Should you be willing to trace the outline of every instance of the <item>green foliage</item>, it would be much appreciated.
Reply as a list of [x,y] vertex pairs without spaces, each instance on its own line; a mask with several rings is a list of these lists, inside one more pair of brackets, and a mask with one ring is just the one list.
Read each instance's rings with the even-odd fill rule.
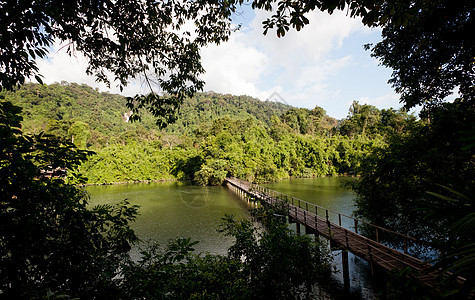
[[[231,175],[253,181],[269,181],[291,176],[320,176],[349,173],[357,173],[359,169],[359,162],[370,150],[375,145],[382,144],[382,139],[376,140],[360,137],[350,141],[347,137],[338,135],[328,138],[317,135],[302,135],[293,133],[292,129],[284,126],[278,119],[273,118],[274,126],[268,129],[257,123],[250,121],[233,121],[218,119],[214,124],[228,124],[223,127],[215,126],[203,135],[209,137],[201,144],[204,151],[204,157],[226,159],[229,163],[228,171]],[[278,132],[279,136],[277,140],[271,137]],[[346,143],[346,148],[338,147],[341,143]]]
[[473,136],[475,113],[474,107],[469,103],[459,100],[452,103],[448,103],[432,110],[430,121],[419,122],[407,133],[393,137],[387,146],[376,148],[364,163],[361,177],[354,187],[358,194],[357,202],[359,215],[377,224],[387,226],[399,232],[408,234],[412,236],[439,243],[439,247],[443,247],[448,238],[452,215],[448,212],[444,221],[425,218],[426,212],[422,208],[432,207],[433,203],[427,199],[426,191],[437,191],[441,183],[451,188],[459,186],[473,187],[475,175],[474,160],[474,148],[467,147],[471,144],[469,137]]
[[[44,177],[42,171],[47,169],[55,170],[59,167],[72,169],[90,153],[44,134],[33,136],[24,134],[20,129],[21,118],[17,114],[22,110],[8,102],[1,102],[0,124],[2,148],[0,155],[0,191],[1,195],[0,242],[0,293],[7,298],[66,297],[95,298],[197,298],[201,299],[244,298],[300,298],[312,292],[312,287],[318,279],[329,275],[328,258],[324,251],[309,238],[294,235],[280,219],[270,220],[281,210],[262,213],[260,218],[268,226],[268,230],[258,235],[257,229],[248,221],[237,222],[228,216],[224,226],[226,233],[236,237],[236,245],[232,247],[229,257],[192,254],[194,242],[187,239],[179,239],[161,252],[156,246],[144,252],[138,261],[132,260],[128,254],[132,244],[138,239],[128,225],[137,215],[137,207],[129,205],[126,201],[115,206],[103,205],[91,208],[87,206],[87,197],[83,191],[65,183],[61,177]],[[107,155],[101,153],[87,162],[97,166],[103,160],[129,153],[134,159],[156,158],[156,154],[169,153],[177,162],[189,161],[189,166],[182,164],[181,170],[192,170],[201,159],[196,150],[151,148],[153,143],[147,145],[131,143],[117,146],[117,152]],[[221,179],[228,165],[224,159],[208,159],[196,177],[201,178],[206,167],[213,168],[213,175],[206,179],[213,185],[217,173]],[[265,128],[246,122],[228,121],[230,127],[249,126],[250,130],[239,138],[251,141],[266,134]],[[224,134],[225,127],[215,128],[217,146],[211,145],[220,154],[227,155],[220,152],[235,136]],[[244,255],[243,260],[235,254],[238,247]],[[138,168],[128,170],[129,174],[138,173]],[[120,162],[126,161],[126,157],[118,157]],[[161,158],[156,161],[163,162],[169,160]],[[108,164],[98,166],[104,169]],[[120,151],[121,146],[128,151]]]
[[[435,218],[449,224],[449,237],[444,245],[444,251],[434,266],[434,269],[441,269],[445,272],[441,278],[442,284],[450,284],[451,289],[447,289],[446,295],[450,295],[462,299],[469,298],[475,291],[475,242],[473,234],[475,227],[475,205],[473,197],[473,186],[463,188],[464,193],[445,186],[441,186],[441,192],[427,192],[432,196],[435,201],[434,205],[430,207],[428,218]],[[462,284],[453,284],[459,275],[467,280]],[[449,217],[449,222],[446,221]]]
[[[89,130],[85,122],[79,121],[54,120],[48,128],[65,139],[61,140],[44,133],[29,135],[20,130],[20,109],[9,102],[1,102],[0,138],[3,146],[0,158],[0,191],[2,195],[0,224],[1,234],[0,289],[2,296],[18,298],[45,297],[126,298],[174,297],[179,298],[266,298],[268,294],[283,298],[298,298],[309,292],[316,279],[329,274],[325,254],[309,238],[295,236],[281,224],[250,244],[237,244],[246,253],[257,248],[253,256],[243,261],[234,257],[192,254],[193,243],[188,240],[180,240],[168,246],[164,252],[147,251],[138,262],[129,259],[128,251],[137,238],[128,225],[135,217],[138,209],[124,202],[116,206],[104,205],[92,208],[87,206],[87,196],[79,189],[66,183],[62,177],[45,177],[43,172],[68,169],[68,177],[78,173],[76,168],[91,152],[77,149],[71,142],[72,135],[84,145],[84,137]],[[268,180],[282,175],[274,164],[273,139],[269,137],[266,127],[252,118],[245,120],[235,120],[224,118],[203,126],[191,144],[187,142],[182,144],[170,140],[163,144],[159,141],[135,142],[130,136],[127,143],[115,143],[103,148],[81,165],[80,170],[89,177],[89,182],[127,181],[196,175],[196,180],[214,184],[221,182],[228,172],[242,171],[261,180]],[[300,155],[309,157],[308,164],[317,164],[321,145],[307,151],[305,142],[312,136],[296,137],[303,147],[293,149]],[[247,223],[245,236],[258,233],[251,224]],[[293,143],[292,135],[285,133],[282,142]],[[228,229],[235,225],[241,232],[243,225],[227,224]],[[262,143],[266,138],[271,144]],[[271,288],[275,283],[278,289]]]
[[[62,175],[65,169],[72,170],[91,153],[77,149],[74,145],[44,134],[28,135],[21,131],[19,114],[22,109],[2,100],[0,104],[0,142],[2,146],[0,153],[0,292],[3,297],[12,299],[44,297],[50,291],[63,291],[69,295],[87,298],[114,293],[113,279],[118,274],[121,261],[128,255],[131,243],[136,242],[136,236],[127,224],[136,218],[137,208],[124,202],[116,206],[105,205],[93,208],[87,207],[87,195],[81,190],[64,182]],[[51,172],[51,178],[45,174],[46,170]]]
[[294,133],[307,134],[313,135],[316,134],[331,134],[331,129],[337,125],[337,121],[334,119],[326,117],[325,112],[321,107],[316,106],[313,110],[302,108],[292,108],[280,116],[282,123],[290,127]]
[[[87,138],[87,146],[101,147],[107,145],[112,137],[118,142],[127,143],[127,137],[153,140],[157,138],[154,132],[157,128],[154,124],[152,116],[144,117],[142,123],[132,123],[124,121],[124,114],[128,111],[124,97],[107,93],[100,93],[96,90],[86,85],[80,85],[73,83],[62,82],[58,84],[47,85],[31,84],[25,84],[13,92],[4,91],[0,93],[8,101],[23,108],[24,115],[23,127],[26,132],[37,133],[44,131],[70,141],[73,139],[69,131],[75,125],[84,123],[87,128],[83,130],[82,139]],[[90,137],[86,132],[89,131]]]
[[[85,3],[81,1],[70,1],[66,6],[61,0],[47,1],[42,0],[34,2],[0,2],[0,9],[3,13],[1,35],[4,39],[0,61],[0,88],[9,90],[24,83],[26,79],[34,76],[41,84],[41,75],[36,64],[36,58],[45,58],[54,41],[67,42],[64,50],[71,56],[77,51],[82,52],[88,63],[86,73],[96,76],[96,80],[110,85],[109,73],[122,89],[130,79],[142,76],[151,89],[153,82],[159,90],[168,94],[163,98],[151,90],[149,95],[137,95],[128,99],[128,106],[134,113],[133,118],[140,118],[140,108],[147,108],[157,119],[157,123],[162,126],[172,121],[179,106],[185,99],[204,87],[204,82],[198,78],[204,71],[200,59],[200,47],[227,40],[231,31],[231,13],[236,9],[236,1],[220,2],[198,1],[183,3],[179,1],[151,2],[122,1],[118,2],[96,0]],[[192,21],[195,26],[193,31],[187,29],[184,25]]]
[[[264,102],[245,96],[222,95],[210,92],[200,93],[184,102],[176,123],[159,132],[152,116],[144,112],[141,123],[125,122],[126,102],[123,97],[99,92],[85,85],[63,83],[46,86],[28,84],[13,92],[2,92],[6,99],[24,107],[26,117],[23,123],[26,132],[38,133],[42,130],[74,143],[80,147],[94,149],[97,153],[79,168],[89,183],[102,183],[181,178],[195,179],[195,174],[200,174],[200,184],[210,184],[208,179],[212,177],[213,184],[220,184],[225,173],[256,182],[266,182],[292,176],[305,177],[360,173],[360,161],[369,153],[372,147],[380,145],[393,133],[392,125],[400,124],[398,132],[406,128],[410,118],[400,112],[374,110],[381,121],[364,130],[359,129],[349,136],[340,135],[335,127],[337,121],[327,116],[319,106],[312,110],[294,108],[277,102]],[[369,105],[358,105],[363,108],[354,112],[344,124],[361,115]],[[225,168],[209,165],[215,161],[225,161]]]
[[473,12],[475,7],[473,1],[435,1],[425,2],[413,1],[409,2],[395,0],[385,9],[385,13],[389,13],[391,8],[397,6],[397,9],[392,16],[383,22],[382,41],[375,45],[372,50],[372,55],[380,60],[383,65],[394,70],[390,81],[396,92],[401,95],[400,101],[408,108],[423,104],[429,110],[431,105],[439,103],[452,94],[454,89],[458,89],[459,96],[467,101],[472,101],[475,95],[474,84],[475,72],[472,65],[475,48],[474,40],[469,36],[474,20]]
[[230,116],[243,119],[251,118],[260,120],[266,124],[270,123],[271,116],[283,114],[290,106],[274,102],[265,102],[246,96],[223,95],[215,93],[198,93],[195,97],[186,99],[183,103],[177,116],[177,120],[160,133],[153,117],[145,112],[141,113],[141,122],[126,122],[125,114],[130,112],[126,105],[125,97],[107,93],[100,93],[96,90],[86,85],[80,85],[73,83],[63,82],[51,85],[25,84],[13,92],[2,91],[0,94],[16,105],[23,107],[24,117],[23,126],[24,130],[30,133],[38,133],[44,131],[65,139],[71,140],[71,136],[68,132],[75,122],[81,122],[86,124],[91,135],[87,139],[87,146],[97,148],[103,147],[115,143],[126,144],[131,141],[149,141],[160,140],[169,147],[173,139],[179,139],[184,135],[191,136],[199,127],[220,117]]
[[132,142],[125,145],[115,144],[97,150],[97,155],[90,158],[81,168],[90,183],[100,183],[179,178],[188,178],[204,185],[219,185],[227,174],[258,182],[266,182],[292,176],[301,177],[322,176],[340,174],[358,174],[360,170],[360,162],[373,148],[384,143],[381,136],[372,139],[359,135],[352,139],[337,134],[330,138],[318,136],[294,134],[290,131],[282,131],[280,139],[276,141],[270,136],[275,130],[253,120],[234,120],[223,118],[202,126],[196,131],[196,135],[190,137],[190,144],[180,144],[165,136],[167,142],[162,146],[154,142]]
[[[2,88],[9,89],[24,82],[26,78],[33,76],[41,83],[35,59],[45,57],[54,40],[69,41],[67,50],[70,55],[76,50],[83,52],[89,63],[87,72],[96,76],[97,80],[110,84],[107,72],[111,72],[121,88],[126,85],[128,79],[143,75],[147,84],[151,84],[156,75],[159,88],[169,94],[162,98],[153,92],[148,95],[138,95],[128,99],[128,105],[134,113],[133,118],[140,118],[140,108],[148,108],[161,126],[176,119],[177,109],[184,99],[202,88],[204,84],[198,77],[203,73],[199,53],[200,47],[227,40],[231,32],[231,15],[242,1],[211,2],[202,0],[184,4],[177,1],[136,3],[132,1],[114,2],[93,2],[86,5],[76,0],[65,6],[59,1],[39,1],[34,3],[2,3],[0,7],[5,14],[2,36],[6,36],[5,53],[0,60],[1,69],[0,80]],[[309,23],[306,15],[316,9],[330,13],[336,10],[347,11],[350,17],[360,17],[364,25],[383,28],[383,40],[373,47],[373,55],[381,60],[382,64],[394,70],[391,82],[407,108],[439,102],[448,96],[457,87],[462,98],[469,100],[474,96],[473,84],[474,72],[472,65],[475,45],[471,37],[474,3],[470,2],[378,0],[355,2],[344,0],[303,1],[295,3],[289,1],[257,0],[252,2],[252,8],[271,11],[275,8],[271,16],[263,22],[264,34],[275,28],[278,37],[282,37],[292,27],[299,30]],[[189,21],[194,21],[195,31],[190,33],[184,26]]]
[[201,169],[194,174],[194,178],[198,184],[203,185],[222,185],[227,175],[226,167],[227,163],[225,160],[219,159],[214,159],[209,161],[202,165]]
[[139,143],[133,142],[126,145],[117,144],[98,150],[97,154],[81,165],[80,169],[87,178],[89,183],[101,183],[122,182],[146,180],[154,180],[178,178],[189,178],[189,176],[196,167],[190,166],[183,166],[183,162],[197,156],[198,154],[197,150],[191,149],[187,150],[183,149],[166,149],[157,148],[155,143]]
[[87,141],[90,139],[91,135],[88,129],[88,125],[84,122],[76,121],[71,126],[68,131],[69,136],[71,136],[71,140],[78,148],[82,148],[83,149],[87,148]]
[[177,119],[174,124],[170,124],[165,130],[171,134],[191,134],[205,124],[212,122],[218,118],[229,117],[235,119],[246,119],[250,118],[259,120],[268,125],[271,123],[271,117],[275,115],[279,116],[283,113],[291,108],[291,106],[277,102],[272,102],[268,101],[264,102],[254,98],[246,96],[237,96],[226,94],[224,95],[212,92],[198,93],[193,97],[188,99],[183,103],[177,116]]
[[408,114],[403,108],[397,111],[393,109],[386,109],[380,110],[373,106],[365,104],[361,106],[357,101],[353,101],[352,105],[350,106],[348,118],[343,121],[340,127],[340,133],[349,137],[353,137],[359,135],[374,137],[379,134],[380,135],[389,137],[395,134],[400,134],[413,125],[415,121],[415,117]]
[[194,181],[195,173],[199,171],[202,166],[205,162],[200,153],[196,155],[191,155],[184,158],[179,158],[176,163],[172,170],[171,174],[177,178],[187,178]]
[[[229,218],[225,229],[238,240],[229,257],[194,257],[190,254],[193,244],[187,239],[170,245],[163,254],[145,256],[138,266],[125,258],[135,236],[128,226],[137,211],[125,203],[116,207],[106,206],[88,209],[85,195],[58,176],[66,169],[74,169],[88,154],[67,141],[72,140],[83,149],[91,145],[104,147],[94,161],[82,166],[96,182],[148,179],[194,174],[204,182],[218,182],[224,172],[258,182],[290,176],[307,176],[363,172],[362,180],[355,186],[359,193],[359,213],[381,225],[390,225],[397,230],[438,241],[447,240],[448,234],[455,233],[461,242],[448,257],[457,258],[449,267],[468,275],[473,261],[472,241],[465,245],[465,228],[471,228],[471,215],[464,216],[450,228],[451,218],[435,221],[424,219],[422,213],[410,209],[429,203],[422,192],[435,189],[435,183],[454,182],[473,188],[473,123],[473,47],[472,29],[474,4],[469,1],[377,1],[350,2],[343,0],[305,1],[299,2],[253,1],[253,7],[276,11],[264,24],[265,32],[275,26],[280,37],[292,26],[299,30],[309,22],[305,14],[317,8],[328,12],[347,9],[350,16],[360,16],[365,25],[383,27],[383,40],[373,48],[373,55],[381,59],[382,64],[394,69],[392,83],[407,108],[423,104],[428,123],[407,124],[404,114],[393,111],[380,112],[372,106],[356,107],[341,128],[342,137],[332,129],[332,121],[318,108],[311,110],[276,107],[278,119],[257,112],[239,115],[240,120],[195,118],[196,128],[185,122],[178,126],[181,134],[170,136],[157,133],[152,127],[140,126],[121,131],[92,121],[103,110],[98,107],[84,119],[74,119],[81,110],[71,108],[74,102],[61,95],[38,107],[46,122],[33,118],[29,126],[35,134],[24,134],[20,128],[19,108],[1,101],[0,204],[0,285],[2,297],[26,298],[65,294],[87,298],[116,298],[124,294],[130,297],[225,298],[252,297],[295,298],[306,294],[321,271],[322,256],[305,237],[293,236],[279,220],[262,217],[269,228],[260,237],[253,227]],[[164,97],[151,93],[126,99],[127,108],[133,112],[131,119],[149,118],[142,109],[149,110],[160,126],[177,119],[177,108],[205,84],[197,77],[204,72],[200,62],[199,47],[226,40],[230,33],[230,16],[240,1],[211,2],[207,1],[167,1],[163,2],[109,1],[77,2],[45,1],[27,2],[3,1],[0,7],[5,16],[0,35],[5,39],[0,60],[0,88],[10,90],[32,76],[42,82],[34,59],[45,57],[54,40],[68,41],[67,52],[83,51],[89,63],[87,72],[103,82],[110,83],[107,73],[111,73],[121,88],[132,78],[142,74],[148,84],[154,75]],[[224,107],[215,114],[235,115],[235,110],[227,108],[214,100],[201,99],[196,107]],[[452,93],[457,87],[462,100],[438,107],[432,107]],[[192,19],[197,28],[194,33],[185,31],[184,25]],[[190,137],[180,136],[187,130],[195,134]],[[76,102],[86,101],[87,91]],[[382,145],[390,135],[391,145]],[[358,162],[365,157],[367,162],[361,167]],[[401,134],[408,124],[411,132]],[[44,172],[51,172],[53,178],[47,178]],[[109,141],[107,130],[114,133]],[[60,137],[56,139],[42,130]],[[31,97],[18,97],[30,101]]]
[[162,298],[181,299],[220,299],[227,298],[246,299],[250,296],[240,274],[241,262],[223,256],[206,254],[207,255],[198,255],[193,253],[193,245],[198,242],[192,242],[188,239],[178,239],[169,244],[164,250],[157,245],[153,244],[141,252],[141,259],[137,262],[130,260],[123,266],[123,277],[120,284],[124,297],[128,299],[158,299]]
[[123,266],[123,274],[119,284],[121,291],[126,298],[133,299],[153,298],[196,299],[308,299],[316,282],[330,275],[330,257],[323,246],[317,244],[307,236],[300,236],[290,231],[281,218],[274,216],[278,213],[285,213],[280,209],[270,208],[258,210],[259,217],[267,226],[265,231],[259,231],[249,220],[235,220],[233,216],[226,216],[223,220],[221,230],[227,235],[234,237],[237,241],[230,247],[228,256],[192,253],[195,243],[187,239],[178,239],[162,249],[154,243],[142,251],[140,261],[128,260]]
[[247,286],[254,299],[296,299],[309,297],[315,282],[325,282],[324,278],[330,275],[330,257],[323,246],[317,243],[308,236],[301,236],[294,233],[290,230],[285,222],[286,211],[285,207],[264,207],[253,213],[265,226],[265,231],[258,231],[248,220],[236,220],[231,216],[225,216],[221,231],[236,238],[236,242],[229,250],[229,256],[239,261],[243,261],[242,273],[247,281]]
[[407,267],[405,269],[399,270],[394,270],[388,273],[388,279],[384,285],[384,290],[379,293],[381,299],[395,300],[402,299],[422,300],[437,299],[442,299],[442,297],[438,295],[427,295],[427,291],[415,278],[421,275],[411,268]]

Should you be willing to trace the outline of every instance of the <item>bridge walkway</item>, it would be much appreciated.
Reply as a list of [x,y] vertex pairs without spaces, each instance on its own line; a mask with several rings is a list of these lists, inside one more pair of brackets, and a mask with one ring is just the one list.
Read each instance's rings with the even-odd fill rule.
[[[289,218],[299,224],[305,226],[307,232],[311,232],[323,236],[342,249],[348,251],[370,263],[372,270],[375,265],[389,271],[396,269],[401,270],[408,267],[416,271],[417,277],[420,282],[430,288],[436,287],[436,278],[439,273],[430,269],[431,265],[408,254],[408,245],[411,243],[425,243],[416,239],[369,223],[359,219],[336,212],[308,202],[253,184],[234,178],[227,178],[226,183],[250,196],[261,200],[271,205],[281,202],[287,203]],[[395,235],[402,239],[403,250],[394,249],[379,242],[379,235],[382,233]],[[358,233],[358,225],[363,223],[375,230],[374,239],[362,235]],[[346,228],[342,226],[342,218],[348,218],[353,220],[354,226],[351,228]],[[335,213],[338,217],[338,224],[329,220],[329,213]],[[324,217],[319,215],[319,210],[322,215],[324,211]]]

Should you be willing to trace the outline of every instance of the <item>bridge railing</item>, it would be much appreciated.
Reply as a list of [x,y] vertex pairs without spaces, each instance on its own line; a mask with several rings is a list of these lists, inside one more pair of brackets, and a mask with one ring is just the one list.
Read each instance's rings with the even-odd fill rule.
[[[302,200],[259,185],[247,182],[236,178],[232,178],[242,186],[250,186],[252,190],[272,197],[285,202],[292,206],[297,207],[306,211],[325,218],[328,222],[333,214],[337,219],[337,221],[333,222],[360,235],[358,230],[360,225],[363,224],[372,229],[374,233],[374,238],[373,240],[379,243],[381,240],[381,235],[384,233],[397,237],[402,243],[404,253],[408,254],[409,247],[413,244],[428,245],[429,243],[382,227],[348,215]],[[344,226],[344,219],[349,220],[349,223],[353,226]]]

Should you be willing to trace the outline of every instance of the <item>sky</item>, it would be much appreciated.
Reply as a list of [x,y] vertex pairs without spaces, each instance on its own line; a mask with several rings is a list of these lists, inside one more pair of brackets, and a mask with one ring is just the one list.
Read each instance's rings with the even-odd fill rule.
[[[244,5],[233,18],[233,22],[241,25],[241,29],[232,34],[228,42],[209,46],[201,50],[202,63],[206,71],[202,78],[206,82],[204,90],[228,94],[252,96],[264,101],[276,92],[290,105],[311,109],[317,106],[324,108],[329,116],[339,119],[346,118],[351,103],[355,100],[363,104],[370,104],[380,108],[400,108],[399,98],[387,82],[391,75],[391,70],[379,65],[378,61],[370,56],[370,51],[363,50],[363,45],[381,41],[381,30],[364,27],[359,19],[350,18],[343,12],[336,12],[331,15],[317,11],[307,16],[311,23],[298,32],[292,29],[282,38],[277,38],[275,31],[269,31],[267,35],[263,35],[262,21],[269,16],[269,12],[255,11]],[[122,93],[113,83],[109,89],[104,84],[96,83],[94,77],[85,75],[86,61],[80,53],[70,58],[61,44],[56,44],[48,59],[37,62],[46,84],[63,81],[85,83],[100,90],[129,96],[139,93],[148,93],[139,81],[130,83]]]

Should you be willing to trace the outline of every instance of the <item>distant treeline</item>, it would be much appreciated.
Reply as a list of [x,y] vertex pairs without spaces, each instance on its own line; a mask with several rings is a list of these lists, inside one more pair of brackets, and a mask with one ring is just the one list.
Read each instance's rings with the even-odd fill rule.
[[380,110],[373,106],[353,102],[347,118],[339,121],[326,115],[324,110],[318,106],[313,109],[297,108],[277,102],[262,101],[246,96],[223,95],[211,92],[198,94],[184,103],[175,123],[162,130],[155,125],[153,117],[144,112],[141,122],[127,122],[125,97],[100,92],[86,85],[63,83],[49,85],[27,84],[13,93],[1,93],[6,99],[23,108],[23,129],[28,132],[44,131],[73,142],[76,146],[97,152],[80,168],[88,183],[99,183],[176,178],[190,178],[201,184],[219,184],[225,176],[230,175],[257,182],[274,180],[292,176],[303,177],[359,173],[362,159],[370,153],[373,148],[383,146],[390,136],[401,133],[416,122],[413,116],[399,110]]

